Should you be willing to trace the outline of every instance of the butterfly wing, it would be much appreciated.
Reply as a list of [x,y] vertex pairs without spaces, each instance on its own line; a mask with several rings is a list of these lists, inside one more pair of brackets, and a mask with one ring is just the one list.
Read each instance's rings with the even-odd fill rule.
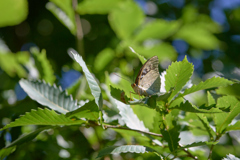
[[[135,83],[137,87],[141,90],[142,90],[140,93],[144,95],[151,95],[160,91],[160,86],[161,84],[159,71],[158,67],[159,61],[157,56],[153,56],[155,57],[150,58],[142,67],[136,79]],[[146,92],[147,93],[142,93],[143,91]]]

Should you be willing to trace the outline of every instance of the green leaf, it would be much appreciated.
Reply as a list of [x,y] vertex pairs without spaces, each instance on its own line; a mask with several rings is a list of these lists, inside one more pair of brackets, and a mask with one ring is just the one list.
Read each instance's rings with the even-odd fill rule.
[[54,126],[59,125],[59,126],[64,125],[78,125],[84,123],[84,121],[82,120],[73,120],[69,118],[62,114],[57,114],[55,111],[46,109],[47,108],[43,109],[39,108],[38,110],[31,110],[31,112],[28,112],[24,115],[7,125],[1,129],[0,130],[3,130],[12,127],[22,126],[31,125],[50,125]]
[[23,64],[25,64],[29,59],[29,53],[27,52],[19,52],[15,54],[13,53],[1,53],[0,51],[0,65],[1,69],[5,71],[8,75],[12,77],[16,75],[16,74],[20,77],[26,77],[27,74],[25,70],[22,65]]
[[63,91],[59,88],[58,88],[54,85],[55,86],[50,86],[50,85],[40,81],[30,81],[22,79],[19,82],[24,91],[29,95],[29,97],[41,104],[50,108],[54,110],[64,114],[70,111],[72,111],[78,108],[77,103],[75,100],[74,102],[71,95],[69,96]]
[[176,151],[178,147],[178,143],[180,140],[179,136],[180,134],[180,126],[176,124],[176,121],[172,119],[174,119],[174,118],[171,114],[167,114],[169,115],[166,115],[164,122],[164,127],[161,127],[161,132],[163,136],[163,139],[168,142],[168,146],[171,152],[175,152]]
[[131,47],[128,48],[133,52],[133,53],[137,55],[142,64],[143,64],[148,60],[146,58],[138,53]]
[[172,109],[178,109],[186,112],[201,113],[223,113],[222,111],[216,108],[213,108],[209,110],[204,109],[200,109],[195,106],[188,101],[184,102],[186,103],[181,102],[180,105],[174,106],[170,105],[173,106],[169,108]]
[[0,160],[2,160],[7,156],[14,152],[16,150],[16,146],[12,146],[14,147],[5,148],[1,149],[0,152]]
[[152,152],[156,152],[155,150],[149,147],[140,145],[124,145],[122,146],[118,146],[120,147],[114,146],[113,146],[105,148],[99,152],[97,158],[99,158],[109,154],[113,154],[126,153],[128,152],[133,153],[141,153]]
[[137,5],[136,2],[130,1],[124,1],[118,5],[118,7],[111,11],[109,15],[109,22],[112,28],[121,40],[122,39],[128,39],[133,33],[135,29],[141,25],[144,19],[144,14],[140,7],[140,6]]
[[122,0],[100,0],[102,1],[96,0],[84,0],[78,4],[77,11],[80,14],[107,14],[112,10],[118,6]]
[[0,23],[0,27],[11,26],[16,25],[22,22],[27,18],[28,12],[28,1],[26,0],[11,0],[3,1],[5,0],[1,1],[0,2],[0,16],[1,14]]
[[121,101],[125,103],[128,103],[130,100],[131,99],[126,96],[124,91],[117,88],[115,88],[111,86],[110,85],[111,95],[111,96],[119,101]]
[[236,130],[240,130],[240,121],[238,121],[233,125],[231,125],[226,128],[226,131]]
[[72,7],[72,1],[68,0],[64,1],[60,0],[49,0],[53,2],[49,2],[46,4],[46,8],[61,22],[64,26],[68,28],[73,35],[77,34],[76,33],[76,29],[75,16],[74,11]]
[[[132,46],[132,47],[136,52],[145,57],[147,57],[158,56],[159,60],[165,60],[167,58],[171,60],[175,60],[177,58],[177,54],[175,48],[174,50],[173,46],[168,43],[164,42],[157,42],[155,45],[155,42],[152,42],[153,44],[149,46],[133,45]],[[148,42],[151,43],[151,42],[152,41]]]
[[210,92],[208,90],[207,94],[208,104],[208,106],[215,105],[216,104],[215,100],[212,96]]
[[43,79],[47,82],[51,84],[53,84],[53,83],[55,80],[54,72],[51,65],[46,56],[46,50],[43,49],[40,53],[39,50],[36,48],[31,48],[31,52],[32,52],[35,63],[35,64],[42,79]]
[[218,77],[212,77],[212,78],[205,80],[207,81],[201,82],[197,85],[193,85],[192,87],[185,90],[184,93],[181,94],[180,93],[178,97],[182,97],[188,94],[190,94],[197,91],[207,89],[223,86],[225,86],[233,84],[234,83],[226,79]]
[[181,27],[175,35],[175,38],[184,40],[188,43],[194,47],[201,49],[209,50],[217,48],[219,45],[219,40],[210,32],[206,29],[201,26],[198,26],[198,24],[192,23],[191,24],[187,24]]
[[82,58],[77,52],[72,49],[68,51],[73,55],[75,59],[79,64],[82,67],[83,71],[84,72],[90,88],[91,90],[91,92],[95,99],[95,101],[101,111],[103,104],[103,100],[101,90],[98,84],[94,78],[92,74],[91,74]]
[[113,59],[115,56],[115,55],[114,51],[110,48],[106,48],[100,52],[95,58],[94,65],[95,70],[99,72],[100,71],[104,69]]
[[187,60],[186,56],[183,61],[177,62],[172,63],[169,67],[168,66],[167,72],[165,76],[165,87],[166,91],[170,91],[171,88],[175,88],[174,89],[171,95],[168,99],[169,103],[175,95],[178,94],[178,93],[190,79],[193,72],[193,65],[187,61]]
[[204,128],[207,132],[208,133],[211,140],[213,140],[215,135],[215,133],[213,129],[211,128],[207,118],[204,114],[195,114],[199,117],[198,118],[202,124]]
[[219,98],[217,102],[217,107],[220,108],[225,108],[230,107],[230,112],[226,113],[224,113],[214,114],[214,120],[216,127],[216,132],[222,134],[224,132],[227,127],[231,122],[240,112],[240,104],[239,102],[235,97],[231,96],[225,96],[220,98]]
[[95,102],[94,101],[90,101],[79,108],[71,112],[69,112],[65,115],[68,117],[73,118],[75,117],[80,118],[84,118],[92,120],[98,120],[99,115],[99,111],[97,106]]
[[216,93],[218,94],[227,95],[237,96],[235,97],[240,98],[240,85],[239,83],[235,83],[235,84],[228,86],[222,87],[218,87],[220,88],[216,89]]
[[149,131],[149,129],[145,127],[143,122],[139,120],[139,119],[136,114],[135,114],[130,106],[131,105],[127,105],[117,100],[115,100],[115,102],[119,111],[120,111],[119,114],[121,115],[122,119],[126,124],[129,128],[138,130],[143,131]]
[[164,39],[170,36],[174,33],[176,32],[179,27],[179,22],[177,21],[171,21],[171,22],[163,20],[164,19],[157,19],[159,20],[154,20],[146,24],[137,34],[134,39],[136,41],[142,41],[148,39],[156,39],[156,38],[160,39]]

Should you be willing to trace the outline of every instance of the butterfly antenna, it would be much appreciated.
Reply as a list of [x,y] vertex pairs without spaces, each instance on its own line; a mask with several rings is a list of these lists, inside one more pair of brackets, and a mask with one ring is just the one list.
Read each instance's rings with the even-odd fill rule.
[[125,80],[130,82],[131,84],[132,82],[125,78],[118,75],[119,74],[113,73],[115,75]]

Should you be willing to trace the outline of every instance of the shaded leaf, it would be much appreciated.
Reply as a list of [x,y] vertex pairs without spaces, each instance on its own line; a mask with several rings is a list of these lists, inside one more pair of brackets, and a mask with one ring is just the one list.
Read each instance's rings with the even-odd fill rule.
[[79,108],[71,112],[69,112],[65,115],[68,117],[73,118],[75,117],[80,118],[84,118],[92,120],[98,120],[99,115],[99,111],[97,106],[95,102],[94,101],[90,101]]
[[75,50],[71,49],[68,52],[74,56],[74,58],[79,64],[82,68],[84,73],[85,73],[86,78],[90,88],[91,92],[95,99],[95,101],[101,111],[103,104],[103,100],[101,90],[97,82],[93,76],[88,69],[85,63],[82,58]]
[[126,39],[130,37],[133,33],[134,30],[141,25],[144,19],[144,14],[141,8],[135,2],[131,1],[124,1],[118,5],[118,7],[111,11],[109,15],[109,22],[112,28],[118,36],[118,37],[122,39]]
[[202,124],[204,128],[207,132],[208,133],[211,140],[213,140],[213,139],[215,135],[215,133],[213,129],[211,128],[207,118],[204,114],[197,114],[198,118]]
[[78,125],[84,123],[84,121],[82,120],[73,120],[69,118],[62,114],[57,114],[55,111],[46,109],[40,109],[40,108],[37,110],[31,110],[31,112],[28,112],[24,115],[7,125],[1,129],[0,130],[3,130],[12,127],[22,126],[29,125],[53,125],[51,126],[60,125]]
[[174,88],[174,89],[171,95],[168,99],[169,103],[175,95],[181,90],[190,79],[193,72],[193,65],[187,61],[187,60],[186,56],[183,61],[177,62],[172,63],[169,67],[168,66],[167,72],[165,76],[165,87],[166,91],[168,91],[172,88]]
[[179,149],[188,148],[201,146],[206,145],[215,145],[219,142],[209,142],[205,141],[207,142],[195,142],[191,144],[189,144],[179,148]]
[[22,64],[26,63],[29,59],[29,55],[28,52],[19,52],[15,54],[13,53],[1,53],[0,51],[0,65],[1,69],[5,71],[8,75],[12,77],[16,75],[16,74],[20,77],[26,77],[27,74],[25,70],[21,64]]
[[115,55],[114,51],[110,48],[106,48],[99,53],[98,54],[95,58],[94,65],[94,67],[96,71],[100,71],[104,69],[113,59]]
[[99,158],[109,154],[113,154],[126,153],[128,152],[133,153],[141,153],[152,152],[156,152],[155,150],[151,148],[146,146],[136,145],[126,145],[122,146],[118,146],[120,147],[114,146],[113,146],[105,148],[99,152],[98,156],[96,157]]
[[39,103],[48,107],[61,113],[65,113],[64,114],[70,111],[72,111],[78,108],[77,103],[75,100],[74,102],[71,95],[69,96],[63,91],[59,88],[58,88],[54,85],[55,86],[50,86],[50,85],[40,81],[30,81],[22,79],[19,82],[21,86],[24,90],[30,97],[31,98]]
[[16,25],[20,23],[26,19],[28,14],[28,1],[26,0],[8,0],[6,1],[0,1],[0,16],[1,14],[0,23],[0,27],[11,26]]
[[169,109],[178,109],[186,112],[201,113],[222,113],[224,112],[216,108],[213,108],[209,110],[204,109],[200,109],[195,106],[188,101],[184,102],[186,103],[181,102],[180,104],[181,105],[173,106]]
[[51,84],[53,84],[53,83],[55,80],[54,72],[51,65],[46,56],[46,50],[43,49],[40,53],[39,50],[36,48],[31,48],[31,52],[32,52],[35,63],[36,66],[40,75],[41,79],[43,79],[47,82]]
[[12,146],[14,147],[4,148],[3,147],[0,151],[0,160],[2,160],[7,156],[14,152],[16,150],[16,146]]
[[83,1],[78,4],[77,11],[80,14],[106,14],[108,13],[116,7],[117,7],[122,0],[100,0],[102,1],[96,0],[86,0],[84,1]]
[[68,1],[56,0],[50,0],[53,2],[48,2],[46,5],[46,7],[64,26],[68,28],[73,35],[77,34],[76,33],[76,28],[74,11],[72,7],[72,1],[66,0]]
[[171,21],[171,22],[161,19],[157,19],[159,20],[154,20],[148,23],[144,26],[142,28],[136,35],[134,39],[136,41],[142,41],[148,39],[156,39],[154,38],[164,39],[170,36],[174,33],[176,32],[179,27],[179,22],[177,21]]
[[111,86],[110,85],[111,95],[111,96],[119,101],[122,101],[124,103],[128,103],[130,100],[131,99],[126,96],[124,91],[117,88],[115,88]]
[[240,98],[240,85],[239,83],[235,83],[235,84],[223,87],[223,86],[218,88],[217,90],[216,88],[216,92],[217,94],[228,95],[236,96],[236,97]]
[[201,82],[197,85],[193,85],[192,87],[185,90],[184,93],[178,95],[180,96],[177,97],[181,97],[194,92],[201,90],[213,88],[217,87],[230,85],[234,83],[226,79],[219,77],[212,77],[212,78],[205,80],[207,81]]

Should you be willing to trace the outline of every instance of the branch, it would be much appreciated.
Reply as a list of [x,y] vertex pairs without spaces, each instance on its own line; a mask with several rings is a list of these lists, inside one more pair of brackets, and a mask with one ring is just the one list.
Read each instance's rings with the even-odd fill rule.
[[110,128],[119,129],[126,130],[135,131],[141,133],[150,135],[159,137],[163,137],[162,134],[152,133],[153,132],[142,131],[134,129],[131,129],[123,127],[110,125],[103,125],[103,126],[105,129]]
[[[81,25],[80,15],[76,12],[75,13],[75,18],[76,28],[76,32],[77,50],[82,57],[85,58],[84,53],[85,55],[84,50],[84,45],[83,41],[84,43],[83,39],[84,35],[83,34],[82,23]],[[78,4],[78,0],[72,0],[72,3],[74,11],[77,11],[76,10]]]

